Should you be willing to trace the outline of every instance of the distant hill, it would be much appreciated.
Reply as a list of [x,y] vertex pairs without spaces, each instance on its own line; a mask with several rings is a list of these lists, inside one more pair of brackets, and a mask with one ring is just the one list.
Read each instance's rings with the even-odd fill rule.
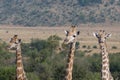
[[116,22],[120,22],[120,0],[83,0],[0,0],[0,24],[9,24],[16,25],[33,26],[59,26],[69,24],[77,24],[77,25],[82,23],[86,24],[87,23],[95,23]]

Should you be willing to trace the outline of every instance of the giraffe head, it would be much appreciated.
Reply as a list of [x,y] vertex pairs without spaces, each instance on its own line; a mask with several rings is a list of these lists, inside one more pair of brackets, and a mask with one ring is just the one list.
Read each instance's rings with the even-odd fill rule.
[[77,35],[79,35],[80,31],[76,31],[76,26],[71,26],[71,27],[69,31],[65,31],[66,37],[64,41],[65,44],[68,44],[74,42],[76,39]]
[[21,45],[21,39],[18,39],[18,35],[14,35],[13,38],[12,37],[9,43],[9,47],[7,48],[12,49],[14,48],[15,49],[19,48],[17,47],[20,43]]
[[94,36],[98,38],[98,42],[100,43],[104,43],[105,42],[107,38],[111,36],[111,34],[104,33],[106,32],[104,30],[100,30],[97,34],[97,32],[93,33]]

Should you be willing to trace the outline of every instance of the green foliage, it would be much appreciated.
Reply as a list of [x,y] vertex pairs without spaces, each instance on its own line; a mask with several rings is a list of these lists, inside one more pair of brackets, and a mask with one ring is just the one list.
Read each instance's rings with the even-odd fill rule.
[[0,80],[15,80],[15,67],[13,66],[9,66],[5,67],[0,67]]
[[[6,48],[7,44],[4,42],[2,43],[0,43],[0,80],[15,80],[15,67],[13,63],[15,62],[13,60],[14,58],[12,57],[15,57],[12,53],[8,52]],[[13,58],[13,59],[12,59],[12,58]]]
[[[67,61],[68,55],[69,49],[68,51],[68,46],[58,54],[56,54],[56,47],[58,47],[60,38],[59,40],[58,38],[55,38],[59,36],[53,35],[48,38],[49,39],[44,40],[34,39],[30,42],[32,43],[22,43],[22,52],[23,60],[25,71],[29,80],[63,80],[65,76],[65,72]],[[85,56],[85,52],[81,51],[78,49],[76,49],[74,59],[73,76],[73,80],[100,80],[101,74],[101,55],[99,54],[95,54],[91,56]],[[15,68],[16,70],[15,63],[15,55],[14,53],[10,53],[5,49],[5,45],[3,48],[2,46],[7,44],[1,43],[0,46],[0,80],[15,80]],[[120,57],[120,53],[109,54],[110,62],[110,69],[113,76],[115,80],[119,80],[120,78],[120,61],[119,63]],[[78,42],[76,46],[80,46]]]
[[111,70],[115,72],[118,72],[116,71],[120,72],[120,61],[119,63],[120,55],[119,57],[120,53],[115,54],[117,55],[111,54],[110,57],[110,62]]
[[48,41],[58,41],[63,39],[56,35],[51,35],[48,39]]
[[89,72],[88,73],[84,79],[82,80],[100,80],[101,78],[101,77],[100,73],[94,72],[95,73]]
[[78,50],[75,52],[75,56],[82,57],[86,56],[84,55],[86,54],[82,51]]
[[59,46],[59,40],[61,40],[61,38],[56,35],[53,35],[51,36],[46,40],[32,39],[30,46],[33,48],[35,48],[39,51],[43,50],[41,49],[46,49],[46,48],[50,49],[54,48],[54,49]]
[[88,65],[89,65],[87,61],[86,59],[85,61],[85,58],[80,57],[82,58],[75,57],[74,65],[73,72],[73,79],[76,80],[81,80],[79,79],[83,80],[84,78],[85,77],[86,77],[88,70]]
[[77,50],[80,46],[80,43],[78,42],[77,41],[75,46]]
[[112,46],[112,49],[117,49],[117,47],[116,46]]
[[34,74],[36,73],[29,73],[31,72],[27,73],[28,80],[42,80],[38,78],[40,77]]
[[95,4],[99,4],[103,1],[101,0],[78,0],[79,4],[82,6],[86,6]]
[[64,80],[65,76],[65,69],[64,71],[65,67],[61,66],[59,66],[54,69],[55,71],[53,73],[54,77],[53,80]]
[[[87,23],[91,22],[92,23],[102,23],[106,22],[106,18],[107,18],[112,22],[120,22],[120,19],[119,12],[117,12],[113,7],[112,9],[109,5],[113,5],[114,1],[115,0],[110,0],[108,6],[104,7],[105,8],[100,9],[99,4],[102,4],[102,0],[68,0],[70,1],[62,0],[53,0],[55,1],[49,0],[40,0],[42,1],[36,0],[23,0],[25,1],[17,0],[0,0],[0,11],[1,9],[0,18],[0,24],[11,24],[16,25],[33,26],[60,26],[68,24],[74,24]],[[119,6],[120,2],[120,1],[115,5],[114,6]],[[99,14],[98,12],[98,8],[100,12]]]
[[46,40],[44,40],[34,39],[33,41],[32,39],[30,46],[33,48],[37,49],[39,51],[45,48],[49,47],[49,46]]
[[101,56],[97,54],[92,55],[94,56],[88,58],[88,60],[89,60],[91,64],[90,65],[90,70],[93,72],[100,72],[101,70]]
[[[2,42],[4,43],[0,43],[0,64],[1,66],[5,66],[6,64],[6,67],[9,63],[9,65],[13,64],[12,58],[14,55],[7,51],[6,46],[7,46],[6,43]],[[10,60],[11,60],[11,61],[10,62]]]
[[95,49],[97,49],[97,46],[95,45],[92,47]]
[[86,48],[88,46],[84,45],[83,44],[82,48]]
[[118,80],[117,79],[119,80],[120,78],[120,60],[119,62],[120,58],[120,55],[119,57],[120,53],[112,53],[114,54],[110,54],[110,70],[114,73],[112,74],[114,78],[114,79]]

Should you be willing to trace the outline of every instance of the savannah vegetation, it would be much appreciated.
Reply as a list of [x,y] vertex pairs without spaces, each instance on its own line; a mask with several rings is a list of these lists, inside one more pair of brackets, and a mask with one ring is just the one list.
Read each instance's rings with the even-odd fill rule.
[[[102,2],[102,0],[68,0],[70,1],[62,0],[0,0],[0,24],[10,24],[14,25],[31,26],[61,26],[69,24],[76,24],[78,25],[82,23],[84,24],[91,23],[103,23],[108,22],[112,23],[116,22],[120,22],[120,14],[119,10],[120,4],[120,0],[118,0],[117,4],[113,4],[115,3],[115,0],[109,0],[108,4],[106,5],[105,6]],[[100,7],[100,5],[102,5],[105,7]]]
[[[30,43],[22,43],[22,53],[24,66],[28,79],[29,80],[63,80],[65,75],[65,71],[67,59],[68,51],[69,46],[65,45],[63,45],[63,49],[59,51],[58,52],[59,44],[59,43],[61,39],[59,36],[53,35],[44,40],[40,39],[32,39]],[[101,55],[99,54],[94,54],[90,56],[85,56],[85,52],[79,50],[80,43],[78,42],[77,41],[74,61],[73,76],[73,80],[100,80],[100,78],[101,72],[100,74],[101,68]],[[16,69],[15,60],[15,53],[8,52],[6,49],[7,44],[5,42],[1,42],[0,45],[0,80],[15,80],[15,67]],[[109,54],[110,58],[110,66],[111,72],[115,80],[119,80],[120,78],[120,51],[119,53],[113,54]],[[96,45],[93,45],[94,48],[96,48]],[[85,45],[84,47],[86,48]]]
[[[114,4],[116,0],[110,0],[107,5],[103,5],[102,0],[49,0],[0,0],[0,25],[17,25],[33,27],[34,26],[62,26],[72,24],[78,25],[82,23],[82,24],[93,23],[104,23],[108,22],[113,23],[120,22],[120,12],[118,11],[120,6],[120,0],[118,0],[117,4]],[[25,30],[23,34],[22,30],[20,28],[13,31],[13,29],[5,29],[5,31],[2,27],[0,30],[1,39],[0,44],[0,80],[15,80],[15,71],[16,67],[15,62],[15,57],[16,57],[14,52],[10,52],[6,49],[7,43],[2,41],[7,40],[7,39],[9,35],[10,36],[16,33],[24,38],[27,36],[27,42],[28,40],[28,36],[30,41],[31,35],[32,34],[33,39],[28,43],[22,43],[22,52],[24,68],[27,75],[28,80],[63,80],[65,75],[65,71],[69,46],[63,45],[64,49],[60,50],[59,51],[59,46],[61,39],[62,35],[61,37],[54,35],[47,37],[49,38],[42,39],[47,35],[44,35],[48,32],[40,31],[36,32],[38,31]],[[101,62],[101,56],[98,51],[98,53],[88,56],[85,55],[90,52],[91,48],[94,49],[98,49],[100,48],[96,45],[88,45],[84,43],[77,42],[76,47],[74,62],[73,75],[73,80],[100,80]],[[120,80],[120,52],[115,53],[117,54],[109,54],[110,60],[110,70],[115,80]],[[117,32],[113,34],[116,44],[111,46],[112,50],[119,50],[119,44],[117,40],[119,40],[119,28],[118,31],[114,31]],[[93,38],[86,37],[87,39],[85,40],[92,40],[89,42],[93,41]],[[39,34],[40,34],[44,37],[38,39],[34,39],[40,37]],[[85,50],[80,50],[80,45]],[[101,8],[100,8],[99,4],[105,6]],[[81,40],[84,41],[84,37],[85,35],[84,34]],[[59,31],[53,30],[55,31],[53,32],[61,32]],[[113,29],[117,29],[115,28],[110,30],[112,31]],[[114,34],[117,35],[118,36],[114,36]],[[7,37],[7,38],[4,39],[4,37]],[[84,33],[87,31],[86,29]],[[40,33],[38,34],[38,32],[42,32]],[[51,31],[50,33],[47,34],[51,34]],[[30,35],[27,34],[29,33]],[[58,33],[61,34],[63,33]],[[111,43],[113,42],[112,40]]]

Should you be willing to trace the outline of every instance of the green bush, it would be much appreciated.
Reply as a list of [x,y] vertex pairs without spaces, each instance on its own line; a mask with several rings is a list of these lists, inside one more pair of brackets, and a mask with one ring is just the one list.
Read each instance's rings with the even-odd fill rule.
[[0,67],[0,80],[15,80],[15,76],[16,78],[15,73],[15,66],[9,66],[5,67]]
[[97,49],[97,46],[95,45],[92,47],[95,49]]
[[62,40],[62,38],[56,35],[52,35],[46,40],[51,41],[57,41]]
[[75,46],[77,50],[79,48],[80,44],[79,42],[76,42],[76,46]]
[[[44,40],[35,39],[30,42],[32,43],[22,43],[22,52],[24,67],[26,73],[29,80],[34,80],[32,79],[39,80],[63,80],[65,76],[65,72],[68,56],[69,50],[68,46],[58,54],[56,54],[55,49],[58,45],[59,44],[59,40],[55,38],[51,37],[50,36],[48,41],[48,39]],[[81,51],[78,49],[76,49],[74,58],[73,73],[73,80],[100,80],[101,76],[101,55],[99,54],[94,54],[90,56],[86,56],[85,53],[86,52]],[[15,68],[16,70],[15,63],[15,54],[13,53],[9,53],[9,52],[5,50],[5,45],[3,48],[1,43],[0,48],[0,80],[15,80]],[[120,53],[112,53],[114,54],[109,54],[110,62],[110,70],[115,80],[120,79],[120,58]],[[86,45],[82,45],[86,47],[87,49]],[[87,52],[90,51],[89,49]],[[54,41],[55,39],[55,43]]]
[[83,44],[82,48],[86,48],[88,46],[84,45]]
[[90,70],[93,72],[100,72],[101,70],[101,56],[97,54],[92,55],[94,56],[88,57],[88,60],[90,64]]
[[117,47],[116,46],[112,46],[112,49],[117,49]]
[[37,74],[33,72],[32,73],[30,72],[26,74],[28,75],[27,76],[28,80],[41,80]]

